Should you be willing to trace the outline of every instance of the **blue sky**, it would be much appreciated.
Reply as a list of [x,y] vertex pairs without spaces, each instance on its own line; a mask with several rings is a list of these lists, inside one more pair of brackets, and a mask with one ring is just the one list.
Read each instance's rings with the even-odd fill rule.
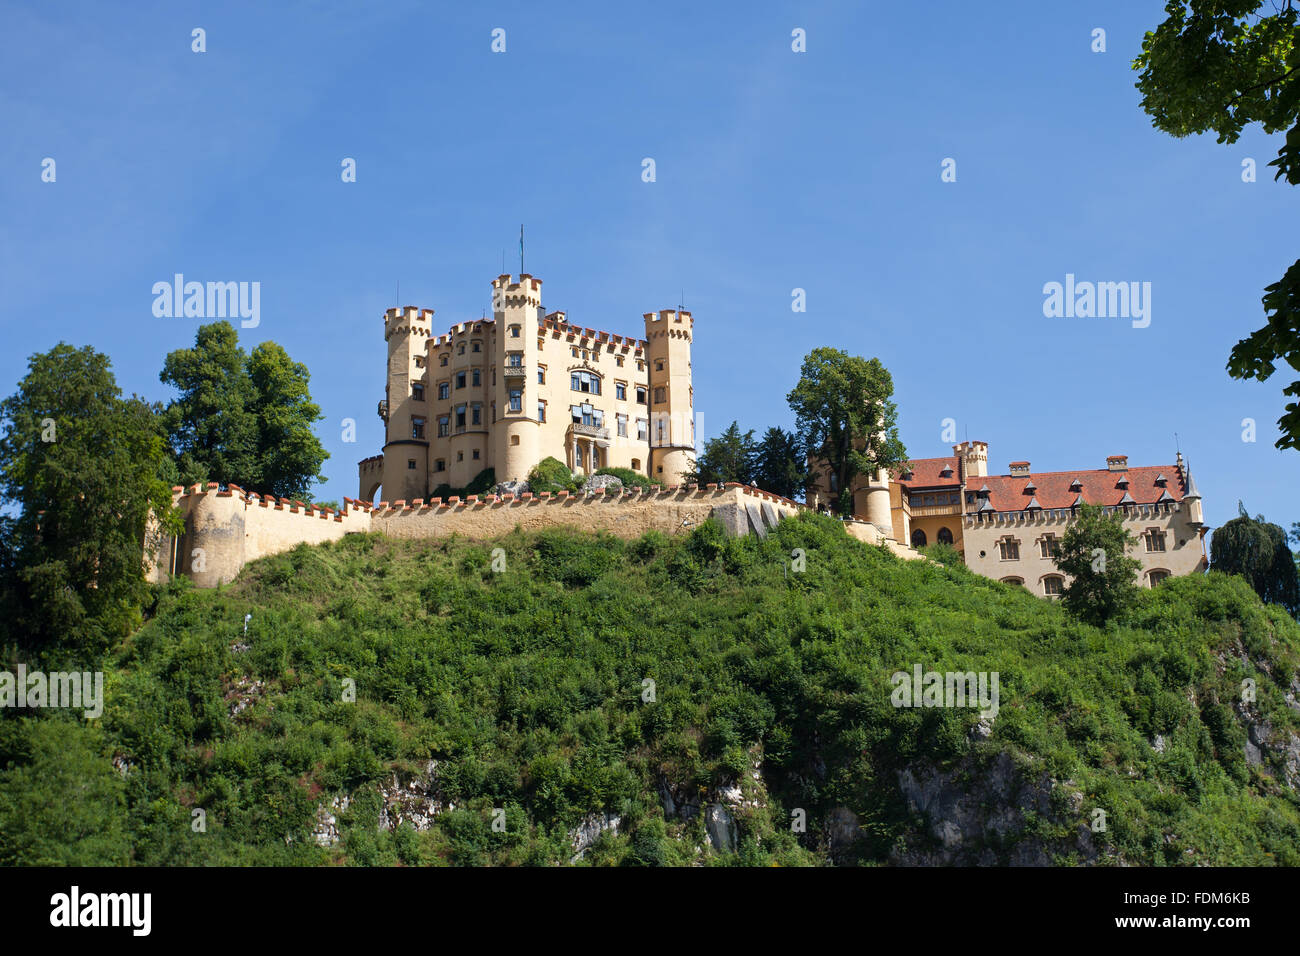
[[[395,301],[437,309],[436,328],[482,315],[494,275],[518,271],[518,225],[527,224],[526,270],[544,279],[543,304],[588,327],[642,335],[642,313],[685,303],[695,316],[694,390],[702,431],[793,424],[785,399],[807,351],[824,344],[882,360],[893,373],[904,441],[914,458],[946,454],[942,420],[989,444],[991,470],[1028,458],[1036,471],[1104,467],[1107,454],[1126,453],[1134,465],[1172,463],[1175,431],[1194,469],[1212,526],[1236,516],[1237,500],[1285,526],[1300,519],[1300,455],[1273,448],[1286,370],[1265,384],[1232,381],[1223,369],[1233,343],[1264,323],[1260,295],[1300,253],[1293,232],[1300,191],[1274,182],[1266,166],[1280,143],[1252,129],[1234,146],[1158,133],[1140,108],[1131,61],[1162,16],[1163,0],[982,5],[950,0],[923,5],[850,3],[711,5],[510,4],[7,4],[0,49],[0,307],[0,390],[11,393],[32,355],[62,340],[108,352],[124,391],[170,398],[157,376],[167,351],[191,344],[199,319],[153,317],[151,287],[179,272],[194,280],[261,282],[261,326],[240,332],[246,348],[272,338],[309,367],[329,458],[318,500],[357,495],[356,461],[380,451],[385,352],[381,313]],[[1123,319],[1044,318],[1042,286],[1070,273],[1082,280],[1151,282],[1152,324],[1139,330]],[[357,160],[357,183],[340,181],[342,158]],[[1255,158],[1260,181],[1242,183],[1241,161]],[[207,53],[191,52],[192,28],[206,29]],[[806,30],[807,53],[791,52],[792,29]],[[791,312],[792,289],[806,289],[807,312]],[[56,159],[57,182],[40,181],[44,157]],[[941,183],[941,162],[956,159],[957,182]],[[1107,52],[1092,53],[1092,29],[1106,29]],[[491,52],[492,29],[506,30],[506,53]],[[642,182],[642,158],[655,159],[657,182]],[[342,419],[357,420],[357,442],[343,442]],[[1257,441],[1242,441],[1242,419],[1257,421]]]

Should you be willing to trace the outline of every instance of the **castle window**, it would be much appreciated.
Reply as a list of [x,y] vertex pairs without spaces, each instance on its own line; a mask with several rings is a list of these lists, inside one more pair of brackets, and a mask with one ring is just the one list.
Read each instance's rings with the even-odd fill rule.
[[1059,556],[1060,548],[1060,540],[1054,534],[1046,534],[1040,541],[1040,556],[1044,558],[1054,558]]
[[457,462],[463,462],[463,451],[457,451]]
[[640,470],[641,465],[639,459],[631,459],[631,465],[632,469],[636,470]]
[[623,356],[616,356],[616,363],[618,367],[623,367],[624,361]]
[[520,436],[516,435],[510,435],[511,440],[510,443],[513,446],[518,446],[520,443]]
[[627,416],[623,414],[616,415],[617,435],[620,437],[627,437]]
[[512,338],[519,338],[521,334],[521,327],[518,325],[511,325],[509,328],[509,336]]
[[648,441],[648,420],[643,418],[636,419],[638,441]]
[[476,426],[481,425],[481,404],[476,403],[471,406],[471,424]]
[[481,386],[481,369],[472,369],[472,385],[476,387]]
[[464,343],[461,343],[458,348],[457,355],[465,355],[465,347]]
[[624,401],[626,400],[626,384],[622,382],[615,382],[615,396],[617,400]]
[[507,367],[521,367],[523,358],[522,353],[516,352],[512,352],[507,355]]
[[660,359],[655,361],[655,371],[663,371],[664,367],[664,363],[662,359]]
[[1148,530],[1144,535],[1147,552],[1164,552],[1166,549],[1166,536],[1164,532],[1158,529],[1153,528]]
[[446,464],[444,459],[437,459],[435,463],[435,472],[442,472],[446,470]]
[[663,404],[666,399],[666,389],[661,386],[654,389],[654,400],[655,404]]
[[592,373],[585,371],[573,371],[571,375],[571,390],[598,395],[600,394],[600,379]]
[[412,417],[412,439],[424,439],[425,420],[422,418]]
[[438,420],[438,437],[445,437],[449,435],[450,426],[449,425],[449,416],[440,416]]
[[448,364],[449,357],[446,353],[440,356],[440,365],[445,368]]
[[927,537],[924,531],[920,528],[913,530],[911,537],[911,543],[913,547],[924,547],[927,543]]
[[416,368],[424,368],[425,364],[425,359],[421,356],[414,356],[414,363]]
[[423,384],[416,383],[412,385],[412,396],[413,400],[423,402],[425,397]]
[[644,386],[636,386],[636,402],[645,405],[647,401],[647,388]]
[[1151,587],[1155,587],[1170,577],[1170,572],[1160,569],[1152,569],[1148,575],[1149,583]]
[[544,423],[546,420],[546,401],[539,401],[537,408],[538,421]]
[[408,470],[416,470],[416,459],[408,459]]
[[[643,361],[637,361],[637,367],[638,371],[645,371],[645,365]],[[660,471],[662,470],[660,467]]]
[[1002,539],[998,542],[1001,560],[1018,561],[1020,557],[1019,550],[1019,541],[1008,537]]
[[512,412],[518,412],[522,410],[522,390],[519,389],[509,390],[509,410]]
[[438,399],[445,400],[449,398],[449,383],[443,382],[438,384]]
[[472,457],[475,461],[480,459],[480,449],[476,448],[472,452]]
[[545,384],[546,370],[546,366],[539,366],[538,369],[537,380],[538,384]]
[[463,404],[457,406],[455,410],[455,425],[457,434],[464,432],[466,425],[466,406]]
[[575,444],[575,468],[580,469],[584,468],[584,454],[582,446],[579,444]]
[[593,470],[600,467],[600,455],[598,447],[593,447],[591,451],[591,465]]
[[1052,575],[1043,578],[1043,593],[1048,596],[1058,596],[1063,593],[1064,585],[1063,577]]
[[942,544],[952,545],[954,542],[953,533],[946,527],[941,527],[937,533],[937,541]]
[[458,389],[462,389],[466,387],[466,373],[463,371],[456,373],[455,386]]
[[1022,578],[1013,576],[1009,576],[1001,579],[1001,583],[1023,586],[1024,582]]
[[472,352],[477,353],[481,352],[481,343],[478,341],[474,341],[472,344]]
[[579,351],[577,347],[571,347],[572,358],[579,358]]

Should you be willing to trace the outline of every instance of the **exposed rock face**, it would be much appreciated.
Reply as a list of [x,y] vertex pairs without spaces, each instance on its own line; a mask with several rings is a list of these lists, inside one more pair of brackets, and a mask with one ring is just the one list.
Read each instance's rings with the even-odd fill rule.
[[525,480],[511,481],[501,482],[495,485],[493,489],[493,494],[498,495],[512,494],[517,496],[530,491],[529,483]]
[[705,813],[705,824],[710,844],[716,852],[734,852],[737,845],[737,830],[735,820],[730,811],[725,805],[718,803],[709,805]]
[[[1003,751],[981,766],[971,757],[945,771],[921,763],[899,772],[899,787],[910,809],[925,816],[931,846],[912,845],[893,851],[892,862],[903,865],[1052,865],[1054,856],[1073,853],[1083,862],[1097,862],[1098,853],[1082,811],[1082,796],[1067,783],[1058,783],[1045,771],[1034,774],[1018,767],[1009,753]],[[1022,835],[1031,814],[1046,824],[1070,826],[1074,837],[1049,842],[1036,835]],[[1058,810],[1051,797],[1060,788],[1068,809]]]
[[260,699],[265,692],[265,682],[246,675],[238,678],[230,684],[224,696],[229,709],[229,716],[233,718],[244,712]]
[[610,831],[617,834],[622,820],[618,815],[594,813],[583,818],[579,825],[569,833],[576,852],[570,859],[570,863],[575,863],[583,858],[588,849],[595,844],[603,832]]
[[445,806],[438,788],[437,773],[437,761],[429,760],[421,776],[404,776],[395,772],[389,782],[380,785],[379,791],[383,802],[379,814],[379,830],[394,829],[405,822],[418,831],[428,830],[432,825],[434,816],[452,806]]
[[346,811],[350,803],[350,798],[346,795],[338,795],[333,798],[328,808],[323,805],[317,808],[316,817],[316,825],[312,832],[312,837],[319,846],[332,846],[338,843],[340,838],[336,814]]

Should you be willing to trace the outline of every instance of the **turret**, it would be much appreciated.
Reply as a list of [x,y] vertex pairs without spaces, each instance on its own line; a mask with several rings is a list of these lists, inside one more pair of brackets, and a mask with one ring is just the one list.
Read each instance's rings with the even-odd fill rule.
[[986,442],[980,441],[967,441],[953,446],[953,453],[963,464],[963,477],[968,481],[976,477],[981,478],[988,477],[988,446]]
[[522,273],[516,283],[508,273],[492,280],[496,351],[494,358],[498,373],[494,394],[496,424],[493,430],[493,461],[497,482],[523,480],[540,457],[537,374],[540,357],[538,339],[540,322],[544,315],[541,304],[541,279]]
[[668,309],[644,314],[646,332],[649,385],[650,455],[648,474],[671,484],[680,483],[683,475],[693,468],[695,444],[690,346],[693,334],[693,317],[689,311]]
[[379,405],[379,413],[385,424],[384,464],[381,495],[388,501],[409,500],[425,496],[428,476],[428,450],[431,407],[425,363],[427,341],[431,333],[433,310],[408,307],[388,309],[384,316],[384,329],[388,355],[387,380],[385,398]]

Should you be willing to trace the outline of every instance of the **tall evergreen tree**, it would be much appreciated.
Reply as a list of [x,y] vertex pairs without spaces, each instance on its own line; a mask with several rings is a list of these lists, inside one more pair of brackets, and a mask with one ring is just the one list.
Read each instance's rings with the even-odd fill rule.
[[753,479],[760,488],[788,498],[802,497],[807,477],[806,452],[797,435],[777,427],[770,427],[765,432],[754,453]]
[[741,433],[737,422],[733,421],[729,427],[718,437],[705,442],[702,454],[697,458],[694,471],[688,474],[687,479],[703,484],[712,483],[738,482],[748,484],[753,481],[756,447],[752,430]]
[[138,625],[147,590],[142,563],[146,529],[151,513],[175,531],[170,494],[171,467],[155,409],[138,398],[122,399],[106,356],[88,348],[76,349],[61,343],[48,352],[31,356],[28,372],[15,393],[0,403],[0,498],[17,513],[5,530],[3,568],[18,591],[8,599],[15,616],[6,620],[20,643],[38,647],[63,647],[97,653]]

